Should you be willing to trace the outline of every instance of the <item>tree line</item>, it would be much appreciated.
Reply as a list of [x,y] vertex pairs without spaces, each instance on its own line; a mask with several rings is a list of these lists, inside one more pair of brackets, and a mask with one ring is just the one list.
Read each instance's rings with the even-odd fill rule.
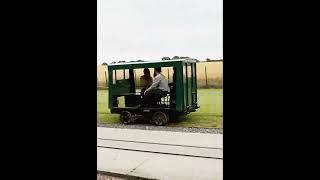
[[[189,58],[188,56],[184,56],[178,57],[180,56],[173,56],[172,58],[168,57],[162,57],[162,59],[160,60],[165,61],[170,60],[181,59],[185,59]],[[206,62],[212,62],[223,61],[223,59],[214,59],[206,58]],[[121,60],[117,62],[115,61],[114,61],[109,64],[123,63],[127,62],[125,60]],[[137,60],[135,61],[127,61],[130,62],[146,62],[143,60]],[[102,65],[108,65],[108,63],[104,62],[103,61]],[[200,61],[196,59],[197,62],[201,62]]]

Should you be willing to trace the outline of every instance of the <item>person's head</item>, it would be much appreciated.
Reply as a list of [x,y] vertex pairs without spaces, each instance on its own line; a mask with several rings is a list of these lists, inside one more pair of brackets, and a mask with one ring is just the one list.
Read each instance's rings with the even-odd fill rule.
[[154,68],[154,76],[155,76],[161,73],[161,68],[160,67],[158,68]]
[[147,68],[145,68],[143,72],[145,73],[143,74],[147,77],[150,77],[150,70]]

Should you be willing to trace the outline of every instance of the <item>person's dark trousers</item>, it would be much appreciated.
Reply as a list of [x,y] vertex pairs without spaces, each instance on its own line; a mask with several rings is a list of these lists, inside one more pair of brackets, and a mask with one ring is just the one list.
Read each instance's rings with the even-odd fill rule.
[[154,89],[156,90],[152,90],[148,92],[144,96],[142,100],[142,105],[145,106],[155,105],[157,103],[157,99],[162,98],[160,97],[164,97],[166,96],[168,92],[160,90],[161,89]]

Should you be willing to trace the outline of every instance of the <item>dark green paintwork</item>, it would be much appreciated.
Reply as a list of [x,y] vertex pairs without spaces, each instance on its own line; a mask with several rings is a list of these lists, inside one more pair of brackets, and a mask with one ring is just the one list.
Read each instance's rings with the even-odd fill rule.
[[108,95],[109,101],[108,101],[109,103],[109,108],[113,107],[112,106],[113,101],[112,98],[111,94],[113,93],[113,88],[109,88],[112,87],[113,83],[113,70],[112,72],[109,68],[108,72],[109,76],[108,74],[109,79],[108,77],[108,83],[109,81],[108,85],[109,89],[108,87],[109,91],[109,97]]
[[183,101],[184,96],[183,77],[183,64],[181,61],[176,67],[176,74],[177,72],[176,79],[176,110],[180,112],[182,112],[184,110]]

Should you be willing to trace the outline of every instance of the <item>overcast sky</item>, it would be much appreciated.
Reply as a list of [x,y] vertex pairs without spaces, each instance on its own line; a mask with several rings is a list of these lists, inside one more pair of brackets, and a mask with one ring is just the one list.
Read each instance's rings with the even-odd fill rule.
[[223,33],[222,0],[98,0],[97,27],[97,47],[98,45],[97,60],[98,64],[105,62],[109,62],[123,60],[127,61],[140,59],[145,60],[159,60],[166,55],[171,58],[176,55],[179,56],[187,56],[201,60],[208,58],[213,59],[219,59],[223,58]]

